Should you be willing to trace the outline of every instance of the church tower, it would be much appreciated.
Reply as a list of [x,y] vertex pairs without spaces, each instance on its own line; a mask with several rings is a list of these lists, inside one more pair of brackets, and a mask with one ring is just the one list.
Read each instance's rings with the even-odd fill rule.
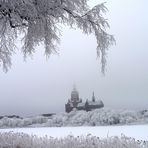
[[72,111],[73,109],[80,110],[90,111],[94,109],[98,109],[104,107],[104,105],[102,101],[103,100],[96,100],[96,99],[93,91],[92,98],[89,102],[89,100],[86,100],[85,104],[80,97],[79,99],[79,93],[76,88],[77,87],[73,86],[73,90],[71,92],[71,97],[65,105],[65,111],[68,113]]
[[71,93],[71,101],[73,105],[73,107],[76,107],[77,105],[80,101],[79,97],[79,93],[76,88],[77,87],[73,86],[73,89]]
[[95,102],[95,98],[94,91],[92,97],[92,102]]

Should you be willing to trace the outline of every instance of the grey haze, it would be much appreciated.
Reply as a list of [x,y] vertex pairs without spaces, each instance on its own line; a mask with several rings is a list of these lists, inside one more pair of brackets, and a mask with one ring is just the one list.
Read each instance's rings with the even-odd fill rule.
[[[48,59],[46,60],[42,47],[37,47],[37,52],[32,58],[28,58],[25,63],[22,56],[18,51],[13,57],[13,64],[11,69],[5,75],[0,69],[0,115],[10,114],[27,115],[31,115],[54,112],[64,111],[64,105],[68,98],[69,99],[73,84],[75,83],[79,92],[80,97],[83,99],[90,99],[94,90],[96,98],[102,99],[106,107],[112,108],[135,109],[148,109],[148,8],[147,10],[148,0],[119,0],[111,0],[106,2],[106,5],[109,10],[107,16],[111,27],[109,31],[110,33],[115,35],[116,41],[116,46],[111,47],[109,51],[108,51],[106,71],[106,75],[102,76],[100,69],[101,69],[100,62],[96,55],[96,41],[94,35],[86,36],[78,29],[74,30],[63,27],[63,33],[59,47],[59,55],[53,55]],[[92,6],[103,1],[94,0],[90,0],[90,5]]]

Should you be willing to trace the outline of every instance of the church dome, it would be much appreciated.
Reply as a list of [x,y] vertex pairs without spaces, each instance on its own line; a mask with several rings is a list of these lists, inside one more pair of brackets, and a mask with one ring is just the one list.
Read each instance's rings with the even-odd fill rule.
[[71,93],[71,100],[79,100],[79,94],[75,87],[74,87]]

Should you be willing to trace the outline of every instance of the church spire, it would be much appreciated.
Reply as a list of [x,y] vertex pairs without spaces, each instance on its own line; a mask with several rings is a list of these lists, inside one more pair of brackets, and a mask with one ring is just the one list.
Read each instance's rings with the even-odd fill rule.
[[76,91],[77,89],[76,90],[76,86],[77,85],[73,84],[73,90]]
[[95,101],[95,96],[93,91],[92,100],[94,103]]

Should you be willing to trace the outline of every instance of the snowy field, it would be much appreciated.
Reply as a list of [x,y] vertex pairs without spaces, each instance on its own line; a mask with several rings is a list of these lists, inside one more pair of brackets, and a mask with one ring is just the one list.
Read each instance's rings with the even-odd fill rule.
[[12,118],[5,116],[0,119],[0,147],[15,148],[24,148],[28,147],[35,148],[44,148],[48,147],[53,148],[59,147],[57,148],[92,148],[96,147],[101,148],[108,148],[112,147],[123,148],[148,148],[148,110],[136,111],[118,110],[104,109],[100,109],[89,112],[81,111],[77,111],[75,110],[69,113],[59,113],[55,115],[47,117],[43,116],[39,116],[22,118],[15,118],[17,117]]
[[128,137],[131,137],[136,139],[137,140],[144,140],[148,141],[148,125],[129,125],[125,126],[109,126],[83,127],[52,127],[32,128],[24,128],[6,129],[0,129],[0,133],[13,131],[14,133],[21,132],[31,135],[36,135],[39,137],[44,137],[46,134],[48,137],[59,138],[63,138],[69,135],[78,136],[92,134],[90,135],[96,136],[101,138],[105,138],[115,136],[119,136],[119,138],[122,134]]

